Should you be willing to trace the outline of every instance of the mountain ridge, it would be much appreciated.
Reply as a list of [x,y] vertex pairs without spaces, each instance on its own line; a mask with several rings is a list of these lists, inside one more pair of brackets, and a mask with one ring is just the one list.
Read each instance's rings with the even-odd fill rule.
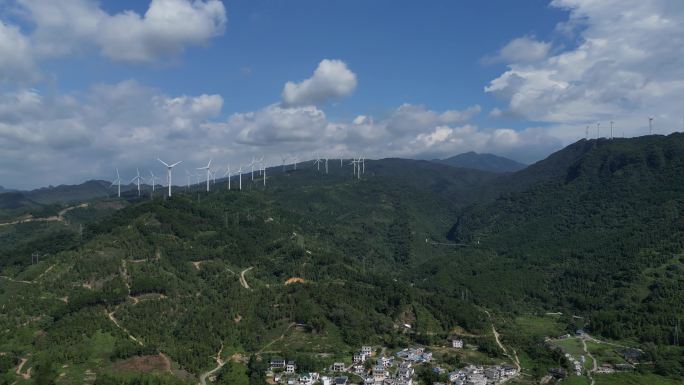
[[449,165],[449,166],[466,168],[499,173],[505,173],[518,171],[523,169],[528,166],[518,162],[507,158],[492,154],[486,153],[477,153],[473,151],[468,151],[470,152],[463,153],[444,159],[433,159],[432,162]]

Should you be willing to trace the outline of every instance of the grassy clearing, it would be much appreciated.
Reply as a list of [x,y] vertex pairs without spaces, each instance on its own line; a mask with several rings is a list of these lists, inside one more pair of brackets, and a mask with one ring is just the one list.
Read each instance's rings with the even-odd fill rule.
[[594,342],[587,341],[587,346],[589,350],[592,354],[597,360],[599,366],[605,363],[610,363],[614,364],[619,363],[625,363],[626,361],[615,351],[615,347],[610,345],[602,344],[598,344]]
[[520,316],[515,319],[514,324],[515,329],[530,335],[539,336],[558,336],[564,334],[564,328],[559,322],[559,317],[550,315],[548,316],[541,317],[530,315],[523,315],[525,316]]
[[569,353],[578,360],[580,356],[585,354],[583,348],[582,341],[578,338],[566,338],[568,339],[557,340],[552,343],[562,348],[564,352]]

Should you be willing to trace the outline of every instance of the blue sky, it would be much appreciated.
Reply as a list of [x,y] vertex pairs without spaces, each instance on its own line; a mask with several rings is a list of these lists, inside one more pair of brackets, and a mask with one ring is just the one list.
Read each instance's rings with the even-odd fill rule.
[[[192,47],[183,55],[167,63],[152,65],[124,65],[99,57],[60,58],[50,65],[50,69],[59,74],[58,84],[61,91],[76,91],[85,89],[94,82],[114,83],[125,79],[136,79],[170,94],[218,93],[224,97],[223,114],[257,109],[280,98],[281,87],[287,80],[308,78],[317,63],[325,57],[344,60],[360,79],[353,98],[340,101],[328,109],[329,113],[352,118],[361,112],[382,114],[402,103],[424,104],[436,109],[464,108],[474,104],[497,106],[499,101],[483,92],[484,85],[505,69],[505,63],[482,65],[481,58],[494,53],[516,36],[532,35],[544,38],[553,37],[555,25],[566,17],[567,12],[548,6],[548,1],[513,2],[509,1],[418,2],[412,1],[249,1],[225,1],[228,17],[226,33],[210,41],[204,46]],[[143,14],[149,5],[144,1],[111,1],[101,3],[111,14],[131,9]]]
[[496,153],[525,162],[533,162],[582,137],[588,124],[594,137],[596,123],[615,121],[617,134],[642,135],[647,116],[655,116],[660,134],[681,129],[682,114],[671,100],[684,95],[682,80],[682,42],[666,37],[681,35],[684,5],[666,1],[569,0],[491,1],[254,1],[186,0],[118,1],[66,0],[54,3],[37,0],[0,0],[0,151],[0,185],[24,188],[110,177],[115,166],[130,174],[136,167],[153,169],[156,156],[182,159],[193,166],[210,157],[234,165],[263,154],[271,164],[280,163],[280,154],[308,158],[314,152],[330,157],[362,155],[372,158],[395,156],[421,158],[444,157],[471,150]]

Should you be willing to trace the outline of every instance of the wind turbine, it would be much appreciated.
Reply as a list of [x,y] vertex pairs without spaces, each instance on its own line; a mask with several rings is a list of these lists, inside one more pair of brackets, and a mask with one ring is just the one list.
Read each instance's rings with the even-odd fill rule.
[[118,187],[118,197],[121,197],[121,180],[118,169],[117,167],[116,170],[117,177],[113,180],[110,186],[110,189],[115,183]]
[[189,191],[191,183],[191,177],[194,175],[191,173],[186,169],[186,182],[187,188]]
[[265,164],[262,164],[263,178],[263,184],[264,188],[266,185],[266,181],[267,177],[266,172],[266,168]]
[[313,160],[315,166],[317,166],[317,170],[320,171],[320,164],[322,160],[319,158],[315,157],[314,162]]
[[254,178],[254,167],[256,163],[256,161],[254,157],[253,156],[251,163],[248,165],[251,169],[251,179],[253,182]]
[[297,164],[299,160],[299,156],[297,155],[296,154],[293,158],[294,169],[296,172],[297,168]]
[[259,173],[261,176],[263,172],[263,168],[265,168],[264,162],[264,158],[263,156],[256,162],[260,165],[259,168]]
[[210,168],[212,160],[211,158],[209,162],[205,167],[196,168],[198,169],[196,170],[206,170],[207,174],[206,175],[206,191],[209,192],[210,190],[210,184],[209,186],[211,176],[211,172]]
[[172,169],[183,161],[179,161],[170,165],[158,158],[158,161],[165,165],[167,168],[167,174],[168,192],[168,196],[171,197],[172,195]]
[[652,129],[652,123],[654,119],[653,117],[649,117],[648,120],[649,118],[649,134],[652,134],[653,130]]
[[151,170],[150,173],[151,176],[149,180],[150,180],[152,187],[152,192],[156,191],[155,190],[156,181],[156,177]]
[[365,157],[364,157],[362,158],[361,159],[362,173],[365,174]]
[[238,172],[239,176],[239,189],[241,192],[242,188],[242,184],[241,180],[242,172],[242,167],[244,166],[240,165]]
[[597,122],[597,139],[601,138],[600,137],[600,122]]
[[613,136],[613,133],[614,121],[611,120],[610,123],[610,137],[612,140]]
[[589,125],[587,125],[586,128],[586,134],[585,132],[586,139],[588,139],[589,129]]
[[136,181],[137,185],[138,195],[139,197],[141,195],[140,186],[141,177],[139,173],[139,169],[136,169],[137,173],[137,174],[133,179],[132,177],[131,182]]
[[325,173],[328,174],[328,158],[325,158]]
[[231,188],[231,171],[230,164],[227,165],[227,170],[224,174],[224,178],[225,177],[227,176],[228,184],[228,190],[232,189]]
[[356,176],[357,172],[357,164],[358,164],[357,160],[354,158],[353,157],[349,164],[353,166],[353,175]]
[[285,155],[280,154],[282,155],[280,155],[282,163],[282,169],[284,173],[286,170],[286,165],[285,163],[288,157]]

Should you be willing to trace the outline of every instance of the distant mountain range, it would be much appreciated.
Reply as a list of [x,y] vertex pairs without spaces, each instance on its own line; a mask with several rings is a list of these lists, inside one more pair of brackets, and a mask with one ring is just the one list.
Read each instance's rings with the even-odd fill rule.
[[444,159],[437,159],[431,160],[434,162],[456,167],[467,168],[484,171],[500,173],[507,172],[514,172],[524,169],[527,165],[518,162],[510,159],[492,154],[480,154],[472,151],[470,152],[464,153]]

